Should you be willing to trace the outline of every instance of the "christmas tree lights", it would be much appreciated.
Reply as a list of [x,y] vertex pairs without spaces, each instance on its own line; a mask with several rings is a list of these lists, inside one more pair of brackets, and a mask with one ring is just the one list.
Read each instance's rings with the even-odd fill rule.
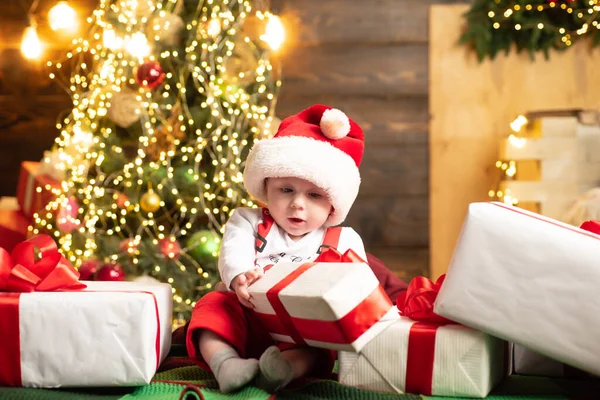
[[238,206],[256,206],[245,194],[242,181],[243,161],[254,142],[270,135],[273,129],[273,113],[280,84],[277,68],[269,61],[271,51],[266,38],[245,30],[244,22],[252,18],[263,27],[276,18],[265,10],[254,10],[252,0],[102,0],[89,21],[89,34],[72,42],[75,46],[62,61],[48,64],[52,69],[51,77],[61,83],[73,99],[73,109],[57,124],[60,134],[52,151],[46,158],[64,177],[60,195],[35,217],[34,233],[51,232],[65,254],[76,267],[93,261],[102,264],[98,269],[122,267],[128,278],[147,275],[172,284],[175,309],[179,315],[187,315],[201,294],[212,289],[218,278],[216,267],[220,236],[231,212]]

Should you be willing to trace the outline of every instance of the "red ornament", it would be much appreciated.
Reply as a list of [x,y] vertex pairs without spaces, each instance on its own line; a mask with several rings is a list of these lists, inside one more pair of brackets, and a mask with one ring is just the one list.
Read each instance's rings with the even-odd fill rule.
[[125,281],[125,274],[122,268],[119,264],[113,262],[113,263],[104,264],[100,270],[96,273],[95,280],[100,281]]
[[100,264],[98,260],[91,259],[84,261],[78,269],[80,276],[80,280],[93,280],[94,276],[97,271]]
[[116,199],[116,203],[118,207],[122,209],[126,209],[131,205],[129,199],[127,195],[121,192],[120,191],[117,195]]
[[125,252],[126,252],[131,255],[136,254],[137,254],[139,249],[138,248],[137,244],[133,238],[127,238],[129,239],[125,239],[120,243],[119,247],[120,251]]
[[165,75],[163,70],[161,66],[158,62],[154,61],[147,61],[138,67],[136,76],[138,84],[152,90],[159,86],[163,82]]
[[159,245],[160,251],[166,258],[171,259],[179,259],[181,252],[181,245],[177,242],[175,238],[166,238],[159,241]]

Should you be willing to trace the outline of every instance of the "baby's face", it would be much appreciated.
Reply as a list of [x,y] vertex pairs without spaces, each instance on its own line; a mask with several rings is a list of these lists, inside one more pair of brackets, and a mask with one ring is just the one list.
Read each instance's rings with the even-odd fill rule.
[[266,183],[267,201],[270,213],[277,224],[289,234],[292,239],[296,240],[308,233],[321,227],[326,221],[332,211],[332,206],[324,190],[304,179],[291,177],[283,178],[269,178]]

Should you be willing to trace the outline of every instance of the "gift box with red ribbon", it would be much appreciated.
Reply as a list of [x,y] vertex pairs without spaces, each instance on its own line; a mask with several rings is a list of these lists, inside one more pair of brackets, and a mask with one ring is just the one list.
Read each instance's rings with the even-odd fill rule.
[[[515,343],[551,358],[594,374],[600,374],[600,342],[597,334],[600,330],[598,283],[600,279],[600,235],[518,208],[499,203],[472,203],[469,208],[448,272],[447,278],[435,304],[434,312],[463,324]],[[583,225],[593,230],[599,225],[592,223]]]
[[32,218],[35,213],[40,211],[51,201],[57,197],[57,193],[61,192],[61,182],[40,172],[40,162],[24,161],[21,166],[17,190],[17,199],[21,210],[27,217]]
[[396,321],[367,344],[359,353],[339,352],[339,381],[344,384],[369,390],[440,396],[452,396],[484,398],[502,378],[504,374],[504,342],[488,335],[454,323],[433,313],[433,304],[444,278],[443,275],[435,284],[425,277],[417,277],[412,280],[407,291],[397,299],[397,307],[403,318]]
[[248,288],[257,315],[275,340],[337,350],[359,351],[362,347],[399,317],[393,305],[370,268],[357,254],[350,250],[343,255],[331,248],[323,252],[316,261],[302,264],[282,262],[267,270],[264,276]]
[[52,237],[40,235],[19,244],[9,253],[0,248],[0,386],[46,387],[50,388],[61,387],[130,386],[148,384],[170,347],[172,301],[170,284],[141,284],[129,282],[78,282],[79,274],[59,252]]

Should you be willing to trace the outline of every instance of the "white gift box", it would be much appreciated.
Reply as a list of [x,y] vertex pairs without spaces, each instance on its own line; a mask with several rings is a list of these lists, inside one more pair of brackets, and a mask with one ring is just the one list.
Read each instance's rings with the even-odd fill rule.
[[[344,384],[368,390],[388,392],[423,394],[427,395],[472,397],[485,398],[504,375],[504,341],[457,324],[439,326],[431,340],[432,348],[424,349],[423,342],[411,343],[414,333],[410,331],[416,321],[404,317],[394,323],[367,344],[359,354],[347,352],[339,352],[339,381]],[[411,366],[408,361],[410,351],[423,351],[427,353],[434,352],[430,365],[424,365],[427,357],[417,353],[412,360],[420,361]],[[412,373],[406,373],[410,368],[416,368]]]
[[386,294],[369,266],[365,263],[341,262],[325,262],[301,264],[288,262],[280,262],[266,272],[264,276],[249,287],[249,291],[254,310],[274,339],[279,341],[302,344],[335,350],[358,351],[370,340],[395,320],[399,318],[397,311]]
[[[169,351],[171,338],[172,298],[171,286],[167,284],[141,284],[130,282],[84,282],[88,288],[81,291],[21,293],[18,303],[18,326],[17,337],[20,348],[13,355],[21,362],[11,366],[13,372],[20,369],[20,376],[15,376],[16,382],[0,382],[0,384],[47,388],[68,387],[131,386],[149,384],[160,363]],[[7,360],[7,354],[16,349],[4,340],[0,345],[0,359]],[[0,327],[0,335],[8,333]]]
[[600,342],[597,334],[600,330],[600,297],[597,292],[600,279],[600,236],[540,215],[499,203],[472,203],[470,207],[445,280],[434,307],[436,313],[463,324],[524,346],[552,358],[595,374],[600,373]]

